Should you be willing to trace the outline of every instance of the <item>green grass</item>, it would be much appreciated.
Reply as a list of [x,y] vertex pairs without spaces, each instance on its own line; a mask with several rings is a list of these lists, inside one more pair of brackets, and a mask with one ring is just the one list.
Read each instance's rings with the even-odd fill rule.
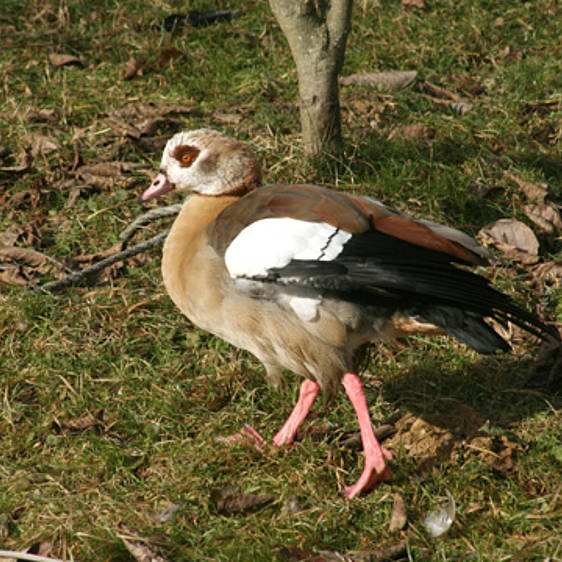
[[[144,260],[114,271],[110,280],[49,295],[0,283],[0,548],[22,550],[42,542],[52,545],[51,556],[82,560],[132,560],[119,534],[135,534],[171,560],[283,560],[283,548],[296,547],[308,553],[371,551],[400,539],[387,531],[394,492],[404,495],[410,520],[405,532],[410,560],[533,560],[562,558],[562,399],[559,385],[535,389],[525,385],[537,344],[518,334],[513,355],[483,359],[450,339],[414,338],[406,346],[382,345],[375,349],[364,378],[375,424],[395,422],[409,414],[452,433],[455,447],[446,456],[421,460],[395,441],[394,481],[355,501],[345,501],[340,490],[360,475],[362,456],[339,445],[337,437],[356,428],[352,407],[340,396],[329,408],[317,407],[309,426],[319,429],[288,449],[261,454],[249,448],[228,448],[215,441],[249,422],[271,439],[294,403],[299,379],[289,374],[287,394],[268,389],[262,367],[254,358],[191,326],[174,307],[161,286],[159,251],[151,251]],[[249,141],[259,154],[267,182],[311,180],[301,155],[294,66],[284,39],[265,2],[245,2],[246,14],[230,23],[167,34],[158,26],[167,14],[185,11],[185,2],[76,1],[4,2],[0,22],[1,50],[0,144],[14,150],[2,166],[17,165],[32,133],[50,136],[61,148],[37,157],[26,174],[0,173],[0,234],[12,227],[30,225],[37,236],[27,245],[63,261],[115,245],[119,232],[142,212],[135,200],[159,164],[160,152],[119,136],[102,119],[135,101],[195,105],[198,113],[173,116],[182,123],[164,123],[154,134],[168,135],[180,127],[212,126]],[[405,10],[395,1],[356,3],[343,74],[388,70],[417,70],[425,79],[462,94],[468,78],[486,89],[471,99],[475,109],[462,117],[422,97],[414,86],[392,96],[360,87],[342,88],[346,162],[315,172],[314,181],[373,196],[406,211],[464,228],[473,234],[496,218],[523,217],[524,197],[503,171],[549,185],[556,201],[562,201],[561,107],[532,111],[527,104],[560,95],[562,64],[558,26],[562,14],[557,1],[431,2],[426,10]],[[562,320],[560,281],[537,287],[529,270],[501,260],[489,274],[502,289],[547,317]],[[145,171],[121,173],[109,188],[83,189],[71,207],[67,206],[74,186],[87,183],[71,175],[77,166],[103,160],[139,163]],[[274,501],[257,511],[232,515],[219,513],[213,493],[227,485],[239,485],[245,493],[268,494]],[[459,516],[449,534],[429,540],[420,521],[443,501],[446,488],[455,496]],[[386,138],[394,127],[420,123],[436,130],[431,145]],[[506,440],[512,442],[514,469],[499,469],[477,443],[503,450]],[[47,56],[55,51],[84,58],[88,66],[53,67]],[[458,429],[468,410],[482,421],[476,434],[466,435]],[[131,56],[143,63],[143,75],[125,82],[125,65]],[[163,523],[153,517],[171,502],[180,507],[173,520]],[[50,121],[29,120],[29,113],[55,108],[60,118]],[[292,514],[282,507],[290,497],[298,497],[302,510]],[[542,251],[545,261],[560,253],[560,240]],[[241,116],[238,124],[220,122],[217,112]],[[182,54],[163,65],[162,51],[174,48]],[[89,412],[99,417],[79,429],[77,420]],[[208,9],[209,3],[190,2],[189,9]],[[333,431],[319,431],[326,422]]]

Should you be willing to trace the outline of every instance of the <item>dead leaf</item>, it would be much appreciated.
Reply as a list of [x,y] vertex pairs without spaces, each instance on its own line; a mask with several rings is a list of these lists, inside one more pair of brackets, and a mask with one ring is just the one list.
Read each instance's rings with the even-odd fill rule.
[[118,534],[119,537],[123,542],[129,552],[137,562],[167,562],[166,558],[158,554],[146,543],[138,540],[133,540],[122,535]]
[[162,68],[170,64],[174,60],[182,58],[185,54],[173,47],[164,49],[159,53],[158,58],[158,67]]
[[546,282],[554,284],[557,288],[561,286],[562,282],[562,263],[550,262],[536,264],[531,270],[536,281],[539,285],[543,286]]
[[218,122],[230,125],[235,125],[239,124],[243,117],[239,114],[233,113],[225,113],[217,111],[211,116]]
[[20,267],[12,264],[0,265],[0,282],[8,285],[21,286],[27,286],[30,282],[23,275]]
[[429,143],[435,137],[435,131],[433,128],[420,124],[414,124],[394,128],[387,137],[389,141],[394,138],[401,138],[408,141],[423,144]]
[[56,53],[50,53],[49,58],[50,62],[55,66],[75,65],[84,66],[84,62],[79,58],[73,55],[68,54]]
[[545,114],[551,111],[559,111],[562,107],[562,98],[555,98],[544,100],[532,102],[528,102],[525,107],[526,111],[530,112],[535,111]]
[[503,175],[518,185],[518,187],[522,190],[526,197],[530,202],[543,203],[548,194],[548,186],[544,183],[538,183],[525,180],[510,172],[505,171]]
[[13,246],[0,246],[0,281],[5,283],[23,286],[34,283],[37,276],[55,272],[60,275],[64,270],[64,266],[52,258],[40,252],[31,249]]
[[508,44],[507,46],[500,50],[499,53],[500,56],[507,59],[517,60],[521,60],[523,55],[523,52],[515,49],[512,49]]
[[48,267],[52,265],[53,261],[46,255],[31,249],[12,246],[0,247],[0,263],[9,262],[18,262],[37,269],[43,273],[47,271]]
[[345,86],[352,85],[360,85],[373,87],[380,91],[389,92],[393,93],[405,88],[411,84],[417,76],[417,71],[386,71],[388,72],[368,73],[361,73],[348,76],[341,79],[341,84]]
[[125,80],[131,80],[138,76],[142,76],[143,74],[142,65],[134,57],[130,57],[126,64],[125,75]]
[[216,507],[218,512],[224,515],[229,515],[251,511],[258,509],[271,502],[273,497],[262,494],[243,494],[240,487],[228,485],[219,490],[212,490],[211,497],[216,503]]
[[14,224],[0,234],[0,246],[15,246],[18,241],[20,246],[31,246],[37,243],[40,238],[37,230],[35,226],[29,223],[23,224]]
[[196,109],[193,105],[187,105],[156,103],[141,102],[136,102],[125,105],[108,115],[121,119],[145,119],[153,117],[160,117],[168,115],[172,113],[185,114],[201,114],[200,110]]
[[558,208],[551,204],[541,204],[537,205],[527,205],[523,206],[523,211],[527,217],[537,225],[541,230],[547,234],[559,234],[562,230],[562,218],[558,209]]
[[56,432],[68,434],[83,431],[90,427],[102,424],[105,420],[105,408],[100,408],[90,412],[88,412],[80,416],[64,421],[59,422],[57,421],[53,422],[53,428]]
[[531,229],[523,223],[515,219],[501,219],[480,230],[478,234],[486,239],[512,259],[519,261],[524,264],[532,264],[538,261],[539,242]]
[[30,144],[30,152],[32,157],[36,158],[40,155],[45,155],[50,153],[54,151],[60,150],[61,147],[59,142],[55,139],[51,137],[39,134],[33,134],[28,136],[25,140]]
[[405,501],[399,492],[394,494],[393,504],[389,526],[389,532],[393,533],[400,530],[404,528],[407,522],[407,517]]
[[60,121],[60,113],[55,109],[42,109],[38,111],[31,111],[25,116],[28,122],[56,122]]
[[12,166],[6,166],[0,167],[0,172],[13,173],[21,173],[25,172],[29,170],[33,161],[33,157],[31,151],[29,147],[25,147],[23,155],[20,159],[24,162],[20,165]]
[[454,102],[469,102],[461,96],[451,91],[440,86],[438,86],[425,80],[419,82],[419,88],[420,92],[425,92],[431,96],[437,98],[450,100]]
[[407,8],[414,8],[423,9],[426,7],[425,0],[402,0],[402,7]]

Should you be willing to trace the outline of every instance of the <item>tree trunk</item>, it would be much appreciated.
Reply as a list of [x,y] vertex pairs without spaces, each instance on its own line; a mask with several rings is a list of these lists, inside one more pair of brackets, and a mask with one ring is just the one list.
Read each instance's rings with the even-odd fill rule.
[[287,39],[296,64],[299,86],[299,103],[304,149],[306,154],[316,158],[322,154],[338,155],[342,150],[340,111],[338,88],[338,76],[343,64],[347,36],[350,28],[352,0],[270,0],[270,5]]

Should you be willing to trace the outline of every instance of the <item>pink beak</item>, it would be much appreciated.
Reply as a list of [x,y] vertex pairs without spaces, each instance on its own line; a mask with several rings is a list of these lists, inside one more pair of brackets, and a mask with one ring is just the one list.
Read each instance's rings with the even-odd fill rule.
[[157,175],[153,180],[151,184],[142,194],[139,198],[139,202],[144,202],[163,194],[174,189],[175,189],[175,185],[167,180],[166,173],[161,171]]

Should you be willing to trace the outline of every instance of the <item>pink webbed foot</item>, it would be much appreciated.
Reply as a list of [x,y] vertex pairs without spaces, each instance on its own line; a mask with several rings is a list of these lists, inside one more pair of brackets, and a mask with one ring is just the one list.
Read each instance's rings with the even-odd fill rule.
[[385,460],[392,460],[392,454],[379,443],[374,433],[370,419],[367,403],[362,384],[358,376],[352,373],[348,373],[343,377],[342,382],[347,394],[355,409],[359,423],[365,458],[365,467],[359,479],[354,485],[345,487],[345,496],[350,499],[365,491],[369,490],[381,482],[391,480],[392,472]]
[[[287,445],[293,442],[298,429],[305,419],[317,396],[320,390],[320,386],[316,382],[307,379],[301,385],[298,399],[296,404],[288,419],[276,435],[273,440],[274,445],[278,446]],[[232,435],[225,437],[219,437],[218,441],[228,445],[238,444],[242,445],[246,445],[250,444],[260,452],[263,453],[267,444],[266,440],[249,424],[245,424],[240,431]]]
[[356,483],[350,486],[345,486],[345,495],[349,500],[364,492],[369,491],[381,482],[386,482],[392,479],[393,474],[391,469],[387,464],[385,459],[392,460],[392,454],[385,447],[380,447],[379,451],[371,456],[365,455],[365,464],[364,469],[360,477]]

